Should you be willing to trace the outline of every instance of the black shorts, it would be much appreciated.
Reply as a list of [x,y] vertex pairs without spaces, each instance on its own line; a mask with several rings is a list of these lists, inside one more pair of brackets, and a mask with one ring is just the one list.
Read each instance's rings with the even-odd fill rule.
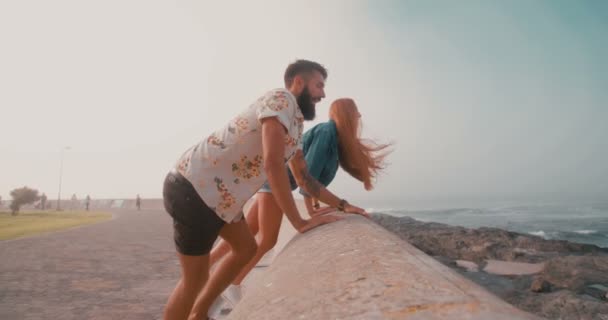
[[190,182],[177,171],[171,171],[167,176],[164,183],[163,192],[163,197],[165,209],[173,218],[174,236],[175,245],[178,252],[185,255],[198,256],[208,254],[219,234],[220,230],[225,223],[214,211],[207,206],[198,194]]

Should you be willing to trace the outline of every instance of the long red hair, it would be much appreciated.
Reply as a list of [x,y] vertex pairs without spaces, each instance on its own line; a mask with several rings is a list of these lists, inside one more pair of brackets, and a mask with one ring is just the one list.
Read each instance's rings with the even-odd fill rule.
[[385,157],[391,152],[385,149],[392,144],[380,144],[370,139],[362,139],[360,136],[362,123],[360,118],[361,116],[355,103],[351,98],[342,98],[336,100],[330,105],[329,116],[336,124],[338,135],[339,163],[342,168],[359,181],[363,182],[366,190],[371,190],[373,186],[372,180],[375,180],[379,172],[385,168]]

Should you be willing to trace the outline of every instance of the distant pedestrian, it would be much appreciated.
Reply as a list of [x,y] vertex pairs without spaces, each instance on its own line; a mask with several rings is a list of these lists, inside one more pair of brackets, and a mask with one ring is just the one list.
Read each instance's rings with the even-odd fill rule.
[[71,202],[70,209],[73,210],[78,206],[77,202],[78,200],[76,194],[73,194],[71,198]]
[[40,201],[41,210],[45,210],[46,206],[47,197],[44,192],[41,196]]
[[141,199],[139,194],[137,194],[136,199],[136,206],[138,211],[141,210]]
[[90,203],[91,199],[89,195],[86,196],[85,205],[86,211],[89,211]]

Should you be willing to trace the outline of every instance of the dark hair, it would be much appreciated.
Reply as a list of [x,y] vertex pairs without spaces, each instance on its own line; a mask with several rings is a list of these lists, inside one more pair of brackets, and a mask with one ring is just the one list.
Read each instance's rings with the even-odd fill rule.
[[288,88],[292,85],[294,78],[298,75],[305,73],[311,73],[316,70],[322,75],[325,80],[327,77],[327,70],[320,64],[316,62],[305,60],[300,59],[290,64],[287,68],[285,72],[284,77],[285,87]]

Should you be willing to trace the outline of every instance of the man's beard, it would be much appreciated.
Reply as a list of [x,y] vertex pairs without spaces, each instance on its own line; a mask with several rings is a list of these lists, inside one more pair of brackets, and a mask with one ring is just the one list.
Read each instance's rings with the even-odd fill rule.
[[316,115],[316,111],[315,104],[313,101],[309,91],[307,87],[305,87],[297,99],[298,106],[299,106],[305,120],[313,120]]

